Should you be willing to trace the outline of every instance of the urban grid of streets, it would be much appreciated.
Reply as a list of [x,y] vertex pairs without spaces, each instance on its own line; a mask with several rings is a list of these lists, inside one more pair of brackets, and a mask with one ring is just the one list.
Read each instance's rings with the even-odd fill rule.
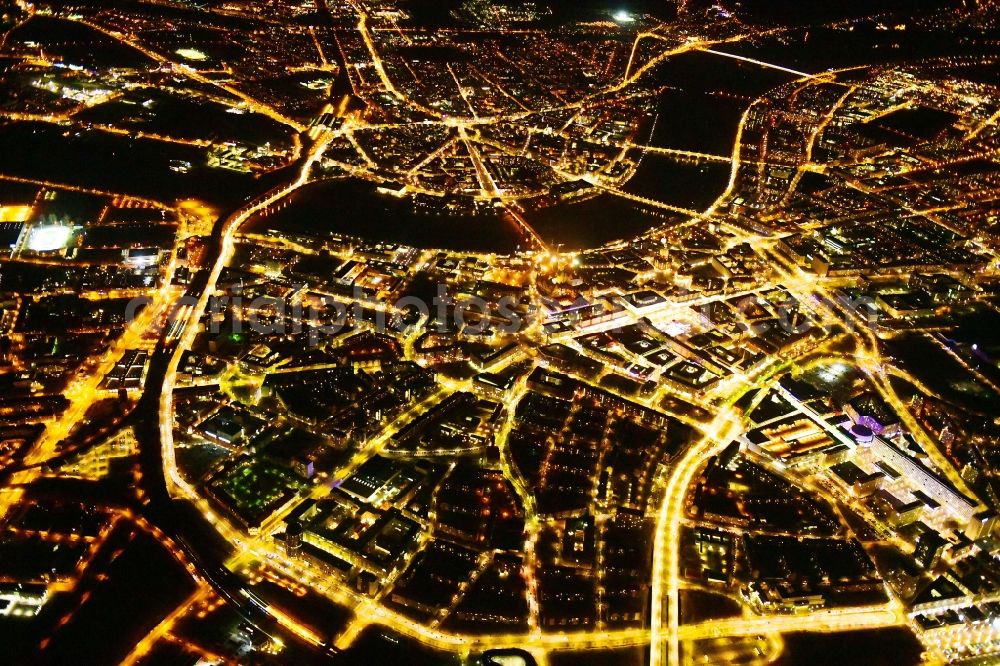
[[[573,174],[557,163],[547,165],[565,182],[577,180],[656,210],[687,218],[683,222],[650,232],[652,239],[710,223],[729,233],[729,246],[747,243],[771,264],[774,274],[766,288],[783,287],[799,304],[807,304],[817,326],[830,335],[814,345],[772,358],[723,381],[696,400],[705,416],[677,415],[694,424],[699,434],[680,456],[659,468],[655,477],[655,532],[648,628],[542,631],[532,585],[527,587],[534,626],[525,634],[458,634],[414,620],[385,606],[380,600],[324,583],[322,575],[287,555],[273,538],[287,512],[276,514],[252,537],[233,525],[181,473],[176,462],[174,393],[182,360],[203,330],[202,315],[225,286],[219,281],[233,261],[246,222],[279,209],[294,193],[314,181],[319,167],[382,183],[386,178],[358,145],[359,163],[325,158],[328,147],[370,130],[391,131],[392,125],[349,111],[346,98],[324,108],[324,116],[341,116],[334,122],[306,125],[237,89],[198,72],[197,67],[146,46],[137,37],[81,17],[68,16],[197,82],[236,96],[244,108],[277,121],[295,132],[294,177],[252,200],[216,223],[214,252],[205,258],[207,273],[195,294],[198,303],[178,311],[172,305],[185,291],[172,284],[175,256],[165,270],[167,276],[150,305],[129,326],[102,362],[73,383],[66,395],[70,406],[49,425],[2,496],[0,514],[21,496],[14,488],[29,486],[45,463],[64,453],[58,446],[99,395],[98,384],[126,349],[147,348],[163,360],[162,381],[144,389],[157,403],[163,475],[170,497],[192,500],[225,538],[239,546],[238,555],[225,566],[234,571],[250,560],[264,561],[290,579],[306,583],[355,612],[353,621],[331,644],[346,649],[367,625],[380,625],[444,650],[459,651],[505,647],[525,648],[544,661],[546,651],[649,644],[650,664],[681,664],[684,653],[698,640],[732,638],[735,651],[741,637],[766,636],[774,650],[782,633],[901,626],[913,622],[902,603],[891,596],[887,603],[829,608],[798,613],[769,613],[684,624],[679,603],[685,585],[681,561],[682,529],[694,524],[688,506],[691,489],[706,463],[744,433],[748,425],[734,405],[751,390],[773,388],[789,368],[805,369],[835,362],[847,362],[861,371],[880,398],[893,407],[932,464],[955,487],[974,497],[939,445],[912,416],[891,382],[895,376],[920,381],[887,361],[877,332],[835,292],[843,283],[808,272],[778,248],[779,238],[758,232],[731,218],[730,203],[741,194],[741,175],[770,164],[766,147],[748,156],[743,136],[756,102],[743,114],[729,156],[647,146],[636,137],[621,141],[619,160],[631,151],[730,164],[728,187],[708,210],[691,210],[623,190],[633,172]],[[833,70],[811,74],[725,51],[725,45],[778,31],[735,32],[710,38],[689,37],[678,46],[665,25],[636,33],[628,64],[617,83],[551,108],[529,108],[514,98],[522,110],[494,117],[480,117],[470,102],[468,115],[455,115],[418,101],[396,86],[381,60],[379,31],[390,30],[381,19],[373,29],[371,11],[364,2],[351,2],[357,29],[368,51],[368,65],[395,103],[424,118],[411,124],[448,128],[446,142],[428,151],[412,172],[461,144],[473,162],[480,190],[472,198],[506,209],[532,247],[525,255],[532,263],[532,279],[540,279],[577,255],[555,251],[531,225],[521,207],[527,193],[503,193],[479,153],[485,148],[517,155],[519,148],[485,137],[483,128],[500,123],[530,123],[540,115],[571,110],[586,111],[631,97],[648,97],[654,93],[642,81],[645,74],[670,57],[697,51],[791,74],[796,94],[813,86],[836,86],[842,92],[813,127],[788,188],[789,198],[805,174],[825,174],[829,166],[812,160],[816,140],[862,83]],[[441,380],[438,392],[398,416],[364,444],[330,481],[346,479],[435,401],[472,387],[471,380]],[[538,354],[535,348],[543,342],[570,341],[578,332],[546,337],[537,324],[520,334],[520,353],[483,370],[497,373]],[[528,561],[540,526],[531,493],[505,453],[503,470],[523,500],[528,538],[524,553]],[[331,643],[276,607],[264,609],[275,622],[308,643],[326,647]],[[171,629],[187,604],[169,616],[129,655],[134,663]],[[643,314],[655,324],[680,319],[693,302],[667,302]],[[442,194],[411,180],[403,187],[404,195]],[[665,384],[641,402],[655,406],[674,391]],[[73,124],[69,117],[40,118],[24,114],[9,119]],[[970,142],[998,122],[995,114],[968,133]],[[215,579],[203,577],[192,600],[204,598]],[[664,46],[642,59],[646,42],[662,42]],[[331,484],[319,484],[311,493],[315,499],[329,492]],[[832,489],[815,485],[808,490],[829,498]],[[39,10],[23,0],[19,4],[29,17]],[[353,63],[342,73],[356,86],[351,74],[361,69]],[[510,424],[497,437],[502,452]],[[251,605],[228,591],[225,599]],[[183,546],[176,553],[187,562],[190,558]],[[913,216],[928,212],[903,206]],[[95,129],[114,133],[122,130],[109,126]],[[155,140],[178,141],[167,137],[144,135]],[[461,82],[454,76],[461,96],[466,96]],[[996,273],[995,259],[987,270]]]

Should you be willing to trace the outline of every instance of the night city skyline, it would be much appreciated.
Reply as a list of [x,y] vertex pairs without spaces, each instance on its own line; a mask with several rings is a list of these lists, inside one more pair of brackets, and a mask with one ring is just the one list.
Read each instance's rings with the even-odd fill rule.
[[993,0],[100,0],[11,1],[0,6],[0,639],[4,664],[413,664],[419,666],[585,666],[994,664],[1000,657],[1000,6]]

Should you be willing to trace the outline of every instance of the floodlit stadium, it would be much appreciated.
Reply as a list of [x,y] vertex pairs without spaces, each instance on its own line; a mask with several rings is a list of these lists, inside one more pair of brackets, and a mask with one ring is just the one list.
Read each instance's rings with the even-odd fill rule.
[[40,253],[55,252],[66,248],[73,233],[73,227],[54,224],[38,226],[30,230],[27,242],[27,250]]

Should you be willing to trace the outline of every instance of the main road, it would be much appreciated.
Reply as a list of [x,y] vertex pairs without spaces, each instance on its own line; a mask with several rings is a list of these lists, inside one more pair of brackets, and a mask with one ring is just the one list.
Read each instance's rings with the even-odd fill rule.
[[[705,461],[726,446],[740,432],[740,423],[731,409],[721,411],[706,429],[702,438],[687,450],[670,472],[656,523],[651,585],[650,664],[654,666],[662,663],[666,643],[669,664],[680,664],[679,649],[679,572],[680,517],[684,515],[684,505],[690,483]],[[667,635],[663,636],[664,614],[666,615]]]
[[297,174],[289,183],[274,188],[251,200],[229,215],[220,218],[206,241],[206,254],[210,263],[195,274],[187,293],[197,299],[197,306],[185,309],[187,315],[175,344],[168,334],[170,327],[164,327],[164,334],[151,357],[145,389],[130,420],[139,445],[141,514],[180,547],[197,568],[199,575],[246,620],[268,635],[280,634],[301,650],[305,650],[320,658],[333,658],[333,650],[320,641],[311,640],[289,624],[288,618],[275,612],[257,598],[241,579],[223,566],[224,556],[219,553],[218,541],[212,529],[188,503],[175,498],[192,499],[193,491],[177,472],[174,458],[172,396],[180,359],[193,341],[201,324],[201,315],[218,286],[219,277],[234,252],[234,235],[241,225],[258,212],[289,195],[307,182],[311,168],[329,141],[329,137],[320,137],[300,161]]

